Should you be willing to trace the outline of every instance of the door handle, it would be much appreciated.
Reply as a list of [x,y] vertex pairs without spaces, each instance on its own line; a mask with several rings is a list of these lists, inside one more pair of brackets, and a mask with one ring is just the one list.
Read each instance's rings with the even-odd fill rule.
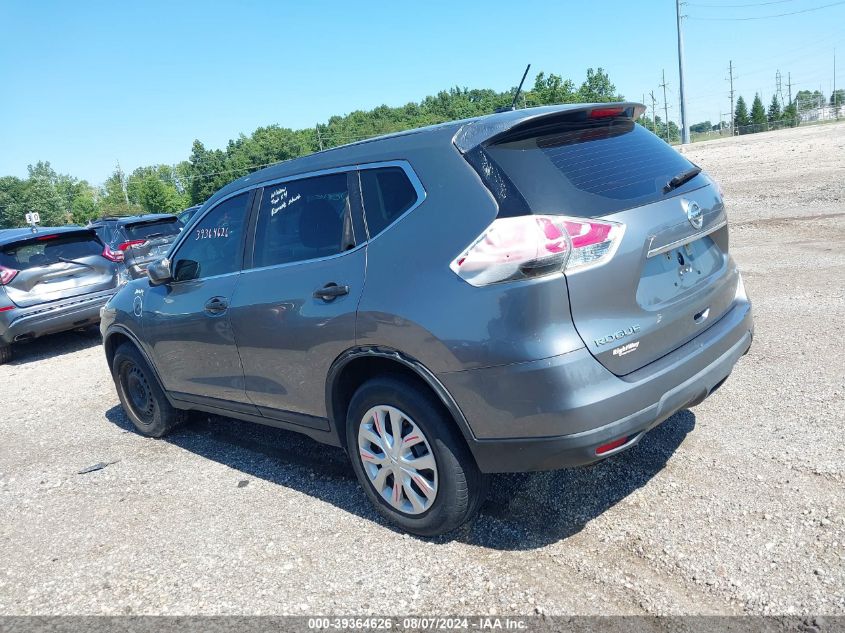
[[333,282],[332,282],[325,285],[324,287],[317,290],[313,293],[314,298],[322,299],[327,302],[332,301],[338,297],[349,293],[349,287],[346,285],[339,285]]
[[204,308],[206,312],[213,315],[217,315],[221,314],[227,310],[229,306],[228,301],[223,297],[213,297],[205,303]]

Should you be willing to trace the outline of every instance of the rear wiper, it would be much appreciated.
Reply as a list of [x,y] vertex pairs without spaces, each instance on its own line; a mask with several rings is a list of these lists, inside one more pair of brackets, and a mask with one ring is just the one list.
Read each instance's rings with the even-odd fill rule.
[[663,188],[663,193],[668,193],[689,181],[703,171],[699,166],[693,166],[693,167],[673,177]]
[[59,256],[56,260],[66,263],[70,263],[74,264],[93,269],[95,269],[95,267],[88,263],[73,259],[71,259]]

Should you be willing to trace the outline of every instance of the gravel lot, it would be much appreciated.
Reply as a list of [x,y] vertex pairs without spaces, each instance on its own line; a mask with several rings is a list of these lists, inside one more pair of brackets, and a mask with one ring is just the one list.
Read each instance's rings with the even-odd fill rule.
[[[649,434],[636,448],[592,467],[571,471],[495,477],[491,497],[474,523],[450,538],[428,541],[402,535],[386,526],[369,506],[342,452],[282,431],[201,415],[166,440],[148,440],[133,432],[120,407],[96,336],[75,333],[53,336],[16,349],[16,360],[0,369],[0,614],[404,614],[408,613],[845,614],[845,226],[845,123],[695,144],[686,153],[721,181],[732,216],[732,248],[755,306],[757,334],[753,347],[721,390],[696,409],[681,412]],[[83,475],[77,472],[102,461],[107,467]]]

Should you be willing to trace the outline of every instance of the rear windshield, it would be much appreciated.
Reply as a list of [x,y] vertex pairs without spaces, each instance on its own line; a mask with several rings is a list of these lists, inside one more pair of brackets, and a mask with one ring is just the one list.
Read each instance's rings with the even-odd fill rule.
[[663,194],[663,188],[670,179],[694,166],[689,161],[652,133],[629,119],[615,119],[608,123],[586,127],[582,124],[561,125],[543,134],[490,145],[485,149],[492,160],[511,181],[534,213],[552,212],[578,216],[604,215],[648,203],[698,187],[703,183],[700,176],[668,194]]
[[149,221],[140,223],[128,224],[125,228],[128,238],[133,240],[138,239],[150,239],[160,237],[177,235],[182,227],[181,223],[175,216],[171,218],[164,218],[160,220]]
[[68,260],[74,260],[102,254],[104,247],[93,233],[84,233],[63,234],[55,236],[45,235],[32,238],[0,247],[0,266],[20,270],[49,265]]

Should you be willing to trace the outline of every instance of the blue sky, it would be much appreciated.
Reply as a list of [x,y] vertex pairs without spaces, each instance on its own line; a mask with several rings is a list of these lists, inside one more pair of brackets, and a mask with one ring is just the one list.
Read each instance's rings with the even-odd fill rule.
[[[451,86],[507,88],[517,83],[527,62],[534,71],[555,72],[580,84],[588,67],[604,67],[626,99],[639,100],[652,89],[662,105],[661,70],[666,68],[671,120],[678,117],[675,11],[673,0],[581,2],[496,1],[358,2],[205,1],[67,2],[0,0],[0,175],[25,176],[27,164],[48,159],[58,171],[101,183],[119,160],[128,172],[141,164],[172,163],[186,158],[196,137],[208,147],[223,147],[229,139],[272,123],[295,128],[310,126],[331,116],[383,104],[400,105]],[[775,70],[792,74],[793,90],[820,88],[829,96],[833,78],[833,48],[839,47],[839,68],[845,68],[845,2],[817,11],[779,18],[737,21],[711,21],[692,18],[765,16],[828,5],[835,0],[692,0],[684,7],[688,103],[691,121],[714,120],[729,110],[727,65],[734,60],[737,92],[750,101],[759,90],[767,105],[775,88]],[[845,88],[845,71],[838,71],[837,85]]]

